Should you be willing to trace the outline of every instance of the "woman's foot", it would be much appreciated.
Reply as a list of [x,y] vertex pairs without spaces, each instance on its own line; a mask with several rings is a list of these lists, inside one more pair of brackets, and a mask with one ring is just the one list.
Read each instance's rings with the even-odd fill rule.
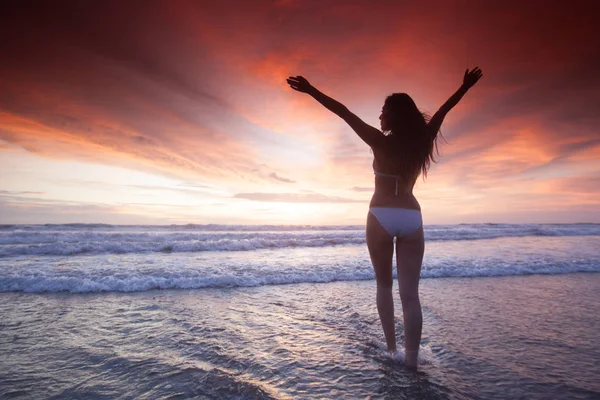
[[418,350],[405,350],[404,363],[407,368],[416,369],[417,369],[418,361]]

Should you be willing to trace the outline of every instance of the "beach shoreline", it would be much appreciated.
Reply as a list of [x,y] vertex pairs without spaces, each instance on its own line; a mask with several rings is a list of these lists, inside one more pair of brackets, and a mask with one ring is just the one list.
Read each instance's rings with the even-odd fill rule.
[[[593,295],[600,284],[600,275],[593,273],[476,278],[422,279],[421,292],[424,315],[423,345],[430,358],[415,376],[386,357],[374,300],[375,282],[370,280],[323,283],[304,283],[253,287],[162,290],[128,293],[1,293],[5,322],[1,328],[2,390],[0,397],[22,398],[64,396],[79,398],[96,395],[166,398],[174,394],[212,398],[322,398],[344,396],[348,398],[409,398],[418,394],[427,398],[504,398],[506,393],[529,398],[568,398],[574,395],[588,399],[599,394],[597,365],[590,361],[600,356],[600,350],[594,340],[599,321],[591,312],[600,304]],[[396,295],[396,313],[399,343],[402,339],[401,306]]]

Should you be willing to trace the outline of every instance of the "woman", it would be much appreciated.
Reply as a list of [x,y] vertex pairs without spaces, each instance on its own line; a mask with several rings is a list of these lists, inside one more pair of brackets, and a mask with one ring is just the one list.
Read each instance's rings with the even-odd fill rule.
[[415,182],[421,173],[425,178],[431,161],[436,161],[434,155],[437,151],[437,142],[441,125],[445,116],[460,100],[469,89],[482,77],[482,71],[476,66],[472,71],[466,70],[462,85],[434,115],[429,121],[420,112],[411,97],[404,93],[395,93],[386,98],[380,117],[381,131],[368,125],[350,111],[342,104],[320,92],[301,76],[287,78],[287,82],[293,89],[310,95],[325,107],[346,121],[364,142],[371,147],[374,155],[375,191],[371,200],[367,221],[366,234],[367,244],[377,281],[377,306],[389,352],[396,356],[396,345],[392,289],[393,283],[392,268],[394,241],[396,237],[396,255],[400,297],[403,311],[405,335],[405,365],[416,369],[422,328],[422,314],[418,291],[420,273],[424,250],[424,238],[420,205],[412,192]]

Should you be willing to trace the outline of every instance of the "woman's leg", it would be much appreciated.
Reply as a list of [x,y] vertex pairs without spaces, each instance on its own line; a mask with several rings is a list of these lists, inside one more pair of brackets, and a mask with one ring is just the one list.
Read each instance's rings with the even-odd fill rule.
[[410,367],[417,368],[418,351],[421,338],[422,326],[422,313],[418,290],[422,262],[424,251],[424,237],[422,226],[418,231],[408,236],[402,238],[398,238],[396,244],[396,251],[399,289],[403,312],[405,336],[405,364]]
[[393,237],[388,234],[373,215],[369,211],[367,219],[366,236],[368,249],[376,277],[377,285],[377,294],[376,298],[377,306],[387,344],[388,350],[392,352],[396,351],[395,327],[393,297],[392,291],[393,283],[392,269],[393,251]]

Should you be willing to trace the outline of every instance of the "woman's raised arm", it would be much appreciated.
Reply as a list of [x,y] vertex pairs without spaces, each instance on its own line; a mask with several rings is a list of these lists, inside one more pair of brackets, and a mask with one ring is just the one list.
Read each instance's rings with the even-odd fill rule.
[[308,94],[329,110],[344,120],[357,134],[361,139],[371,147],[377,147],[383,143],[384,137],[383,133],[377,129],[367,124],[349,110],[346,106],[321,92],[313,86],[302,76],[288,77],[287,82],[291,88],[297,91]]
[[446,115],[453,107],[457,105],[467,91],[476,84],[479,79],[483,76],[481,69],[477,67],[470,71],[467,69],[464,74],[463,83],[459,89],[444,103],[431,119],[428,124],[432,132],[437,132],[440,128],[443,121]]

